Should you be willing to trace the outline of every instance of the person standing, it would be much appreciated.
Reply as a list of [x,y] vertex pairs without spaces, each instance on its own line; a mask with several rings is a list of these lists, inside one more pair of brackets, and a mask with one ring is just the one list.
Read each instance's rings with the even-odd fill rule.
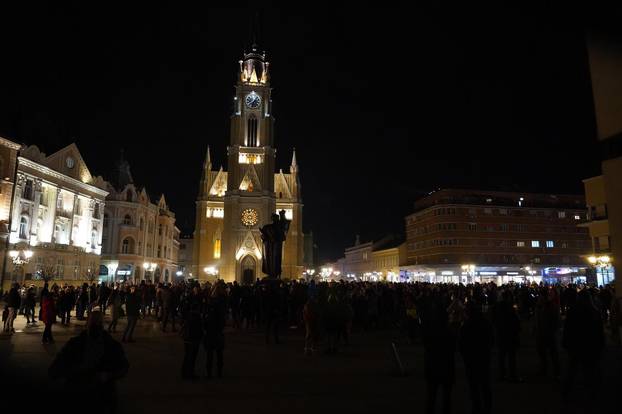
[[214,354],[216,354],[216,371],[218,378],[222,378],[224,360],[223,356],[224,346],[224,329],[226,321],[227,309],[227,298],[226,287],[223,280],[219,280],[212,289],[211,295],[206,306],[207,310],[204,316],[204,326],[205,330],[204,345],[206,352],[206,366],[208,379],[212,377],[212,371]]
[[[496,338],[498,348],[499,380],[508,380],[512,382],[522,382],[522,379],[517,375],[516,356],[519,343],[520,321],[513,302],[511,292],[506,290],[502,294],[502,300],[496,304],[493,310],[493,316],[495,324]],[[509,369],[509,377],[505,375]]]
[[19,284],[15,282],[9,291],[7,301],[8,309],[8,313],[7,324],[5,328],[5,332],[11,333],[15,332],[13,325],[15,319],[16,319],[20,306],[21,300],[19,290]]
[[48,370],[48,375],[53,379],[65,379],[67,389],[79,400],[71,403],[90,408],[86,411],[98,410],[102,412],[116,412],[116,392],[115,381],[125,376],[129,368],[129,363],[126,357],[122,346],[105,331],[103,325],[103,313],[94,309],[89,315],[86,329],[79,335],[70,339],[58,353]]
[[36,324],[35,317],[35,307],[36,299],[35,288],[32,284],[28,289],[26,294],[25,305],[25,310],[24,312],[27,320],[27,324]]
[[181,376],[183,380],[193,380],[198,379],[195,373],[195,369],[196,359],[203,335],[203,329],[201,317],[201,302],[199,294],[199,288],[195,285],[190,295],[186,297],[183,306],[183,324],[181,333],[184,343],[184,356],[182,365]]
[[42,344],[53,344],[54,340],[52,334],[52,324],[55,323],[57,310],[53,295],[49,290],[47,281],[45,282],[44,287],[41,294],[41,319],[45,326],[42,339]]
[[560,310],[553,300],[547,288],[543,288],[540,293],[536,307],[535,314],[535,322],[536,342],[540,363],[539,374],[543,376],[547,374],[547,356],[550,356],[552,365],[554,378],[559,380],[560,371],[560,367],[558,351],[558,332],[560,324]]
[[473,302],[469,302],[466,308],[465,320],[459,331],[459,348],[463,358],[467,382],[469,387],[469,391],[472,404],[472,413],[491,414],[492,397],[490,375],[492,346],[493,340],[493,330],[492,325],[483,314],[480,305]]
[[115,285],[112,292],[108,297],[106,307],[111,306],[111,317],[112,319],[108,327],[108,332],[116,333],[116,329],[118,321],[121,315],[122,309],[122,298],[119,290],[118,285]]
[[127,324],[126,328],[123,333],[122,342],[135,342],[133,338],[133,333],[139,316],[141,304],[141,298],[136,290],[136,285],[132,285],[129,289],[125,296],[125,301],[127,317]]

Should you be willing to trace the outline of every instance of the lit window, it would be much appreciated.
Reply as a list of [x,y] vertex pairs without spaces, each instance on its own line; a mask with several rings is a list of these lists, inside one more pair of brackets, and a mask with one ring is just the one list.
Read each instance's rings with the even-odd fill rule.
[[220,239],[216,239],[214,243],[214,252],[213,256],[215,259],[219,259],[221,256],[221,241]]
[[517,247],[525,247],[525,242],[523,241],[517,241]]
[[549,248],[553,248],[554,246],[554,241],[548,240],[546,243],[546,247]]
[[541,246],[540,245],[539,241],[535,240],[532,240],[531,244],[533,248],[537,248]]
[[224,216],[224,208],[214,208],[208,207],[206,213],[206,215],[209,219],[210,217],[217,218],[223,218]]
[[581,218],[581,216],[579,215],[575,215],[574,218],[576,220],[580,220]]
[[558,218],[564,218],[566,217],[566,213],[563,211],[559,211],[558,214]]

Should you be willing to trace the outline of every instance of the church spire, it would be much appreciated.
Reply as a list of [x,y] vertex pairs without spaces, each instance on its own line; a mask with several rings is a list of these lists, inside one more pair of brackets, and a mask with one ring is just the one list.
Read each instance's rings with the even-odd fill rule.
[[290,169],[290,173],[292,173],[293,174],[298,172],[298,166],[296,158],[296,150],[297,149],[293,148],[292,163],[291,161]]
[[200,198],[207,197],[209,191],[211,174],[210,174],[212,167],[210,149],[209,144],[207,147],[205,160],[203,166],[203,172],[200,184],[199,196]]

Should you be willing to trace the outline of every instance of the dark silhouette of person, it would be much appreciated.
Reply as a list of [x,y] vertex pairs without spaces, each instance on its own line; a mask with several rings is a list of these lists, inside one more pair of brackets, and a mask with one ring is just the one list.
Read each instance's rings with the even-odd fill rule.
[[122,342],[134,342],[133,335],[134,330],[138,320],[140,311],[141,303],[141,298],[136,290],[136,285],[132,285],[129,289],[125,296],[125,300],[127,319],[127,325],[123,333]]
[[49,376],[53,379],[64,379],[67,387],[67,391],[77,398],[84,398],[89,407],[100,412],[115,412],[117,403],[115,381],[125,376],[129,368],[129,364],[122,347],[103,327],[103,314],[99,311],[92,311],[88,317],[87,329],[67,342],[56,356],[48,370]]
[[[523,380],[517,375],[516,358],[517,351],[520,341],[519,335],[520,331],[520,321],[514,305],[512,295],[509,290],[505,290],[502,295],[502,300],[496,304],[493,310],[493,317],[495,326],[496,340],[498,350],[499,380],[508,380],[512,382],[520,382]],[[509,376],[505,376],[508,369],[509,371]]]
[[448,317],[445,304],[440,295],[435,293],[425,301],[422,317],[422,336],[424,351],[424,370],[427,387],[426,408],[426,414],[434,413],[439,388],[442,394],[442,413],[451,413],[451,394],[455,376],[455,340],[448,323]]
[[560,368],[558,348],[558,333],[560,325],[560,310],[557,304],[553,301],[548,288],[543,288],[540,293],[536,307],[535,314],[535,323],[536,343],[540,362],[539,375],[546,375],[548,368],[548,359],[550,358],[553,370],[553,374],[556,379],[560,376]]
[[479,303],[471,302],[466,307],[465,320],[459,331],[459,348],[463,358],[472,406],[472,414],[487,414],[491,413],[492,396],[490,375],[491,367],[491,356],[493,340],[493,331],[492,324],[483,314]]
[[591,294],[587,289],[583,289],[578,295],[576,301],[568,309],[563,331],[562,344],[568,353],[568,370],[563,386],[563,393],[564,401],[568,400],[574,384],[574,380],[578,370],[581,369],[588,389],[588,397],[590,401],[594,401],[600,384],[600,362],[604,347],[604,335],[603,324],[600,312],[593,304]]
[[205,332],[204,341],[204,345],[206,352],[206,369],[208,378],[212,378],[214,353],[216,355],[216,373],[218,378],[222,378],[224,361],[223,355],[224,349],[224,329],[226,321],[227,311],[227,296],[225,282],[221,280],[214,285],[206,307],[206,313],[204,316],[204,326]]
[[201,299],[199,295],[199,288],[195,284],[190,295],[186,297],[182,306],[183,323],[181,333],[184,343],[184,355],[181,374],[183,380],[194,380],[198,379],[195,373],[195,366],[197,356],[203,335],[203,326],[201,316]]

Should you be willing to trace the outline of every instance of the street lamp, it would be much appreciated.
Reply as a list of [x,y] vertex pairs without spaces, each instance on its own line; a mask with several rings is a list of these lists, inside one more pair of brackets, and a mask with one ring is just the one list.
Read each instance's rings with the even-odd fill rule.
[[307,269],[303,272],[303,276],[304,274],[306,280],[309,281],[312,279],[314,274],[315,274],[315,270],[313,269]]
[[534,275],[538,272],[536,270],[532,270],[530,266],[527,266],[523,268],[529,276],[527,277],[527,281],[532,283]]
[[[29,263],[30,259],[33,255],[33,251],[29,250],[19,249],[17,250],[13,250],[9,251],[9,256],[11,257],[14,267],[14,271],[18,271],[16,270],[20,267],[23,271],[23,265]],[[25,277],[25,273],[22,276],[22,284],[24,283]]]
[[[596,269],[597,277],[597,285],[605,285],[610,282],[609,277],[609,270],[611,266],[611,258],[606,255],[601,256],[592,256],[588,257],[589,263],[593,265]],[[600,271],[600,278],[601,278],[600,282],[598,281],[599,275],[599,269]],[[603,276],[603,271],[606,273]]]
[[[145,273],[153,272],[156,269],[157,265],[156,263],[152,262],[144,262],[143,265],[144,270],[145,268]],[[151,280],[151,278],[148,279]]]

